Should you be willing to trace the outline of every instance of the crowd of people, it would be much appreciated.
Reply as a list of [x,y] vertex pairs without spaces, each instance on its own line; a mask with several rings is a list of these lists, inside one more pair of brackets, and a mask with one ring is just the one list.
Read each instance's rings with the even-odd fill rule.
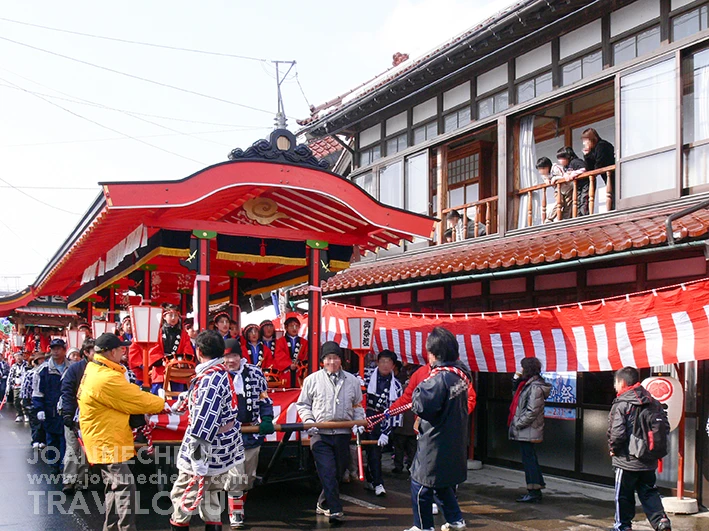
[[[335,526],[345,520],[339,484],[356,477],[356,459],[352,459],[352,438],[368,440],[364,487],[378,496],[386,496],[382,463],[384,449],[393,449],[393,474],[410,473],[413,525],[408,531],[433,531],[435,514],[440,510],[446,521],[441,530],[458,530],[467,528],[455,494],[467,475],[468,422],[477,402],[471,372],[459,359],[457,338],[446,329],[436,328],[426,337],[427,365],[402,364],[396,351],[382,350],[364,380],[343,364],[346,354],[336,342],[325,342],[319,350],[321,369],[305,376],[301,369],[308,356],[308,342],[298,336],[300,321],[296,315],[286,316],[283,335],[278,338],[272,321],[246,327],[240,335],[226,312],[217,314],[207,330],[197,333],[192,320],[183,319],[176,307],[165,306],[160,341],[148,354],[152,392],[143,392],[133,370],[142,375],[143,356],[136,357],[130,319],[124,319],[116,332],[85,338],[76,360],[70,360],[64,339],[55,338],[47,343],[48,357],[39,348],[34,352],[16,352],[11,367],[0,367],[7,375],[6,394],[16,411],[16,422],[30,422],[32,448],[46,451],[54,473],[61,474],[64,493],[88,487],[89,464],[99,470],[106,486],[106,529],[135,530],[136,487],[129,464],[135,455],[133,427],[145,424],[147,414],[188,414],[188,423],[176,462],[179,473],[170,493],[173,507],[170,523],[173,530],[188,529],[192,515],[198,511],[208,531],[222,529],[220,496],[226,495],[231,529],[245,526],[245,503],[256,477],[259,455],[265,436],[274,433],[274,407],[268,391],[273,384],[301,388],[295,407],[305,427],[322,489],[314,511]],[[635,513],[634,496],[636,492],[654,529],[665,531],[672,529],[655,485],[656,458],[635,453],[630,444],[633,432],[632,411],[655,402],[640,384],[638,370],[627,366],[616,373],[615,385],[618,396],[610,411],[608,441],[616,473],[616,531],[628,531]],[[551,389],[541,376],[542,366],[538,358],[524,358],[513,380],[513,393],[508,420],[509,438],[519,444],[528,492],[516,500],[521,503],[541,503],[545,481],[534,449],[544,434],[544,405]],[[188,386],[165,381],[166,369],[175,363],[195,364]],[[165,400],[166,390],[178,396],[175,402]],[[365,418],[379,421],[365,431]],[[268,381],[269,370],[282,377]]]

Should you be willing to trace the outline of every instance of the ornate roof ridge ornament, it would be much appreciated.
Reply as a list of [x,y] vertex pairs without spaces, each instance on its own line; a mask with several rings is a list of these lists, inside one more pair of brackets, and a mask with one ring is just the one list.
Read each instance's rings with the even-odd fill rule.
[[245,150],[237,148],[230,152],[228,158],[232,161],[257,160],[286,163],[314,167],[325,171],[330,167],[327,161],[318,159],[307,145],[303,144],[297,145],[295,136],[289,131],[285,129],[276,129],[271,134],[269,140],[261,139]]

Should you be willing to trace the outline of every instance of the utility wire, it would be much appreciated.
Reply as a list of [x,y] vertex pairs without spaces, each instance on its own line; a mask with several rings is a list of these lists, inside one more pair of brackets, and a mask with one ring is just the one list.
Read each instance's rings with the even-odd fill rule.
[[164,152],[202,165],[207,165],[204,162],[194,159],[185,156],[150,143],[136,137],[129,135],[118,130],[102,124],[94,120],[84,116],[58,104],[45,97],[34,94],[5,79],[0,78],[0,80],[15,86],[28,93],[38,98],[75,116],[108,130],[126,137]]
[[16,187],[1,177],[0,176],[0,181],[1,181],[8,185],[9,187],[14,189],[24,195],[50,208],[66,213],[77,216],[82,215],[75,212],[69,211],[57,206],[43,201],[27,193],[21,189]]
[[297,66],[296,68],[295,75],[295,79],[302,95],[309,109],[313,107],[310,103],[307,97],[299,80]]
[[128,73],[100,65],[55,52],[5,37],[0,36],[0,40],[2,40],[35,50],[59,57],[75,62],[117,74],[175,90],[186,93],[244,108],[272,115],[272,111],[267,110],[239,103],[188,89],[183,88],[172,85],[140,76]]
[[138,41],[92,34],[69,30],[24,22],[6,18],[0,16],[0,20],[7,22],[49,30],[59,32],[111,41],[120,42],[129,44],[140,45],[158,48],[217,56],[246,60],[261,62],[267,62],[272,60],[263,58],[217,52],[187,48]]
[[[25,245],[36,254],[41,258],[46,261],[47,257],[43,255],[33,247],[27,244],[27,239],[22,238],[9,226],[0,219],[0,223],[24,245]],[[9,275],[3,275],[6,276],[11,276]]]
[[57,190],[68,191],[91,190],[96,191],[98,187],[71,187],[49,186],[20,186],[0,185],[0,188],[13,188],[19,190]]

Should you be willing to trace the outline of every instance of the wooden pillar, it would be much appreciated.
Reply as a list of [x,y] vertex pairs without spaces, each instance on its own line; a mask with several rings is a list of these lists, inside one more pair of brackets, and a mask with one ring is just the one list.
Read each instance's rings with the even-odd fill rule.
[[508,137],[507,117],[499,117],[497,122],[498,154],[497,168],[498,172],[497,178],[498,180],[498,206],[497,210],[498,216],[498,233],[501,237],[506,233],[507,227],[508,184]]
[[194,230],[193,235],[197,240],[197,273],[195,281],[195,285],[193,309],[195,316],[195,325],[199,331],[207,330],[209,308],[210,262],[209,257],[210,239],[216,238],[217,234],[215,231]]
[[309,292],[308,297],[308,332],[309,354],[310,358],[309,363],[309,372],[310,374],[318,370],[319,364],[322,312],[322,293],[321,288],[323,251],[327,249],[328,243],[323,241],[313,240],[309,240],[306,242],[308,253],[308,288]]
[[446,224],[443,213],[443,210],[447,208],[448,181],[447,178],[447,163],[448,147],[444,145],[437,148],[436,179],[436,192],[437,196],[436,215],[441,221],[438,229],[437,239],[438,245],[444,242],[443,234],[446,229]]
[[143,300],[149,302],[151,299],[152,283],[151,276],[151,271],[155,268],[150,264],[146,264],[141,268],[144,270],[143,289]]
[[87,301],[87,322],[90,328],[92,326],[93,314],[93,300],[94,299],[90,298]]
[[184,318],[188,312],[188,304],[187,306],[188,292],[185,290],[181,290],[180,293],[180,312],[182,317]]
[[241,314],[239,303],[239,293],[238,289],[239,285],[239,277],[242,276],[242,272],[233,271],[228,272],[230,278],[229,285],[229,313],[231,319],[237,322],[238,329],[241,330],[240,314]]

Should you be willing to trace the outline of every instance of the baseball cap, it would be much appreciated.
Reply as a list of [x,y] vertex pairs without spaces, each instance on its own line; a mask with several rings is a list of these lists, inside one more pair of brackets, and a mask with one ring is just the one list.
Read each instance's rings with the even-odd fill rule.
[[111,350],[122,346],[129,347],[132,343],[129,341],[121,341],[120,338],[113,333],[104,333],[99,336],[95,341],[95,348],[96,352],[102,352]]
[[66,344],[64,340],[59,338],[56,338],[52,339],[49,345],[50,349],[56,347],[60,347],[66,349]]

